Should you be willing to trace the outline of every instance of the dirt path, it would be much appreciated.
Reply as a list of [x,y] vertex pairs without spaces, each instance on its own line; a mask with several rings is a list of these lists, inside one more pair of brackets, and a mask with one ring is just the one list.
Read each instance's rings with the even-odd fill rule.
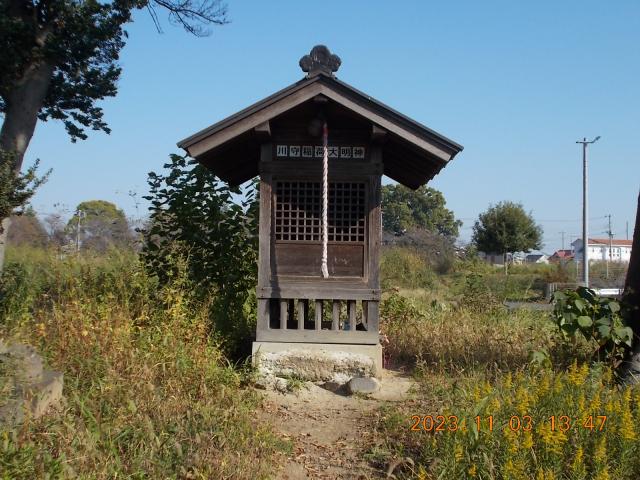
[[375,440],[369,423],[372,413],[386,402],[404,401],[411,396],[410,390],[413,383],[410,378],[398,372],[385,371],[381,390],[369,398],[337,394],[309,383],[297,392],[285,394],[272,391],[267,392],[261,415],[264,421],[270,422],[276,431],[293,442],[293,453],[285,459],[275,478],[284,480],[311,479],[368,479],[385,478],[385,472],[374,469],[363,457],[362,453],[370,447]]

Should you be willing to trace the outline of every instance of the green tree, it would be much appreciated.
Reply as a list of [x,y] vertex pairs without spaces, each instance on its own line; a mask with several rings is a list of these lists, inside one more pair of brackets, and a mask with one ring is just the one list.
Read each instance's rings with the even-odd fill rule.
[[[179,155],[171,155],[170,162],[163,166],[169,171],[165,174],[149,173],[150,194],[144,198],[151,202],[149,225],[145,232],[145,243],[142,255],[149,269],[156,274],[162,284],[171,278],[176,255],[184,255],[189,277],[199,294],[204,298],[213,296],[212,312],[214,325],[230,342],[229,347],[237,354],[243,343],[251,334],[255,319],[255,309],[252,303],[257,276],[258,218],[258,206],[255,184],[244,192],[236,188],[232,188],[217,179],[206,167]],[[245,197],[242,203],[235,201],[243,192]]]
[[[110,132],[98,102],[117,93],[117,84],[121,71],[118,60],[127,35],[123,27],[132,20],[132,11],[146,7],[159,27],[156,8],[162,8],[168,11],[170,21],[184,27],[187,31],[196,35],[207,35],[207,25],[226,23],[226,6],[218,0],[113,0],[109,1],[43,0],[0,0],[0,113],[4,116],[0,134],[0,162],[18,175],[21,170],[24,156],[34,132],[37,120],[55,119],[63,122],[72,141],[86,138],[85,128]],[[0,272],[2,268],[4,252],[3,246],[8,226],[6,221],[0,235]],[[1,213],[4,220],[9,215]]]
[[103,200],[92,200],[80,203],[76,208],[75,214],[68,222],[66,229],[68,237],[74,239],[82,249],[104,252],[111,247],[125,247],[131,245],[132,237],[127,219],[123,211],[114,204]]
[[472,242],[478,250],[486,253],[497,252],[504,254],[505,273],[508,272],[507,254],[517,252],[528,252],[532,250],[541,248],[543,230],[541,226],[537,225],[531,214],[527,214],[521,204],[505,201],[491,207],[485,212],[480,214],[473,228]]
[[412,229],[419,228],[454,239],[458,236],[458,232],[462,222],[455,219],[453,212],[446,208],[446,203],[442,193],[435,189],[425,186],[421,186],[415,191],[400,184],[396,185],[386,185],[382,187],[382,205],[383,229],[399,236]]

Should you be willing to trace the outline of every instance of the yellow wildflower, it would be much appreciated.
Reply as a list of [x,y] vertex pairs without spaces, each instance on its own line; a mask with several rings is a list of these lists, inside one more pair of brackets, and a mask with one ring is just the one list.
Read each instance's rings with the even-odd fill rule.
[[484,395],[486,395],[490,394],[493,390],[493,388],[489,382],[485,380],[484,384],[483,385],[483,391]]
[[430,478],[430,477],[427,471],[424,467],[423,465],[420,465],[418,470],[418,474],[417,479],[420,480],[426,480]]
[[527,480],[528,478],[527,467],[525,463],[522,459],[514,461],[508,459],[503,468],[502,471],[503,478],[511,480]]
[[512,386],[513,385],[511,372],[508,372],[504,380],[503,385],[505,389],[510,389]]
[[582,385],[585,381],[588,375],[589,371],[587,364],[583,364],[582,366],[578,367],[577,360],[574,360],[568,371],[567,376],[571,384],[578,386]]
[[529,394],[526,388],[521,385],[517,388],[515,398],[518,411],[520,414],[525,415],[529,412],[529,409],[531,402]]
[[476,384],[473,389],[472,398],[474,402],[478,402],[479,401],[481,397],[481,393],[479,388]]
[[463,448],[461,444],[457,444],[454,451],[454,458],[458,461],[460,461],[463,457]]
[[633,417],[631,410],[631,388],[626,388],[623,394],[621,405],[621,412],[619,422],[619,432],[621,437],[626,440],[635,440],[636,436]]
[[563,389],[564,385],[563,382],[563,376],[561,375],[556,375],[555,379],[554,380],[553,392],[556,393],[560,393]]
[[586,363],[585,363],[581,366],[580,370],[580,374],[582,378],[582,383],[584,383],[589,375],[589,365]]
[[545,422],[541,422],[538,426],[536,430],[547,450],[554,453],[561,454],[564,443],[568,441],[566,434],[557,428],[555,431],[551,430],[550,425]]
[[553,471],[548,469],[546,471],[542,468],[540,466],[536,472],[536,475],[535,480],[555,480],[555,475]]
[[549,377],[548,377],[546,373],[541,379],[536,390],[537,396],[539,398],[541,398],[549,391],[550,387]]
[[523,450],[528,450],[532,448],[534,444],[533,439],[533,437],[530,431],[525,431],[523,434],[522,445],[521,443]]
[[608,467],[605,466],[604,469],[603,469],[597,473],[597,474],[594,478],[594,480],[610,480],[609,472],[608,471]]
[[473,464],[469,467],[468,471],[468,475],[473,478],[475,478],[477,474],[477,468],[475,464]]
[[578,447],[577,451],[576,451],[574,459],[571,465],[572,472],[578,476],[582,476],[586,475],[586,471],[584,463],[584,453],[582,447]]
[[611,398],[609,398],[609,399],[605,405],[604,408],[605,408],[605,412],[610,415],[611,414],[615,412],[617,410],[616,405],[613,399]]
[[513,478],[515,471],[514,472],[515,469],[513,463],[511,459],[507,459],[507,461],[504,466],[502,471],[504,479],[509,479]]
[[516,432],[512,430],[508,427],[503,428],[503,435],[506,440],[508,444],[508,451],[514,454],[518,452],[518,440]]
[[43,337],[46,336],[46,331],[45,324],[43,323],[37,323],[36,326],[38,335],[43,336]]
[[594,452],[594,459],[596,464],[602,464],[606,462],[607,447],[606,444],[606,438],[604,435],[597,443]]
[[491,415],[497,415],[501,407],[501,405],[500,401],[497,397],[493,397],[489,403],[488,406],[488,414]]

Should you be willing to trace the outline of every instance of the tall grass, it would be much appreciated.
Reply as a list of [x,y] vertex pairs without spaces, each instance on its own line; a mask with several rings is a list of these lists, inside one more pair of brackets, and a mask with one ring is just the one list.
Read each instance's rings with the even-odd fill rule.
[[271,460],[277,451],[286,448],[271,432],[256,423],[254,412],[259,400],[253,391],[243,387],[244,377],[241,371],[228,364],[210,327],[207,301],[195,300],[179,259],[171,282],[160,290],[135,257],[114,252],[103,258],[71,257],[60,259],[51,253],[10,252],[7,270],[2,280],[0,336],[34,345],[45,357],[48,364],[65,375],[65,401],[58,413],[0,432],[0,468],[3,478],[211,478],[268,478]]
[[[417,288],[407,283],[386,296],[381,306],[381,325],[390,342],[386,349],[391,360],[411,366],[417,381],[414,400],[405,404],[390,405],[378,410],[372,420],[378,441],[369,449],[368,458],[383,465],[393,463],[392,458],[410,457],[414,462],[405,462],[394,471],[395,478],[444,479],[547,480],[632,480],[640,477],[640,389],[616,385],[611,371],[601,364],[587,364],[593,347],[584,342],[564,343],[546,312],[521,310],[509,311],[502,304],[508,298],[536,298],[530,292],[534,281],[554,271],[547,267],[517,268],[507,277],[470,263],[458,263],[455,273],[438,277],[433,288]],[[481,429],[477,428],[476,417],[480,417]],[[443,430],[435,431],[441,419]]]

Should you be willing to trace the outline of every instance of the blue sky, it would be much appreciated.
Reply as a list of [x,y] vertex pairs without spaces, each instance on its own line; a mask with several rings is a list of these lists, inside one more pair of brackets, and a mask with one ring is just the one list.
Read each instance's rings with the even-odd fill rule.
[[430,184],[443,192],[449,206],[464,223],[460,239],[468,241],[475,218],[490,205],[506,199],[522,203],[544,227],[545,252],[560,248],[563,230],[566,245],[580,233],[581,205],[581,148],[575,140],[601,135],[602,139],[590,149],[591,236],[605,236],[607,214],[611,214],[614,234],[624,239],[626,222],[633,228],[640,176],[640,4],[637,0],[597,1],[407,1],[241,2],[229,1],[230,25],[215,28],[209,38],[194,38],[163,19],[163,34],[157,33],[147,13],[142,10],[128,29],[130,38],[122,56],[123,73],[117,97],[104,101],[105,117],[113,131],[110,135],[94,131],[88,140],[71,144],[60,123],[39,123],[27,155],[27,164],[40,157],[43,168],[54,168],[51,178],[32,201],[35,209],[46,214],[64,206],[70,210],[83,200],[103,199],[115,202],[131,216],[146,214],[144,201],[137,212],[129,191],[146,194],[146,173],[160,170],[170,153],[179,152],[175,142],[302,78],[297,61],[315,44],[324,43],[343,60],[337,77],[465,146],[464,151]]

